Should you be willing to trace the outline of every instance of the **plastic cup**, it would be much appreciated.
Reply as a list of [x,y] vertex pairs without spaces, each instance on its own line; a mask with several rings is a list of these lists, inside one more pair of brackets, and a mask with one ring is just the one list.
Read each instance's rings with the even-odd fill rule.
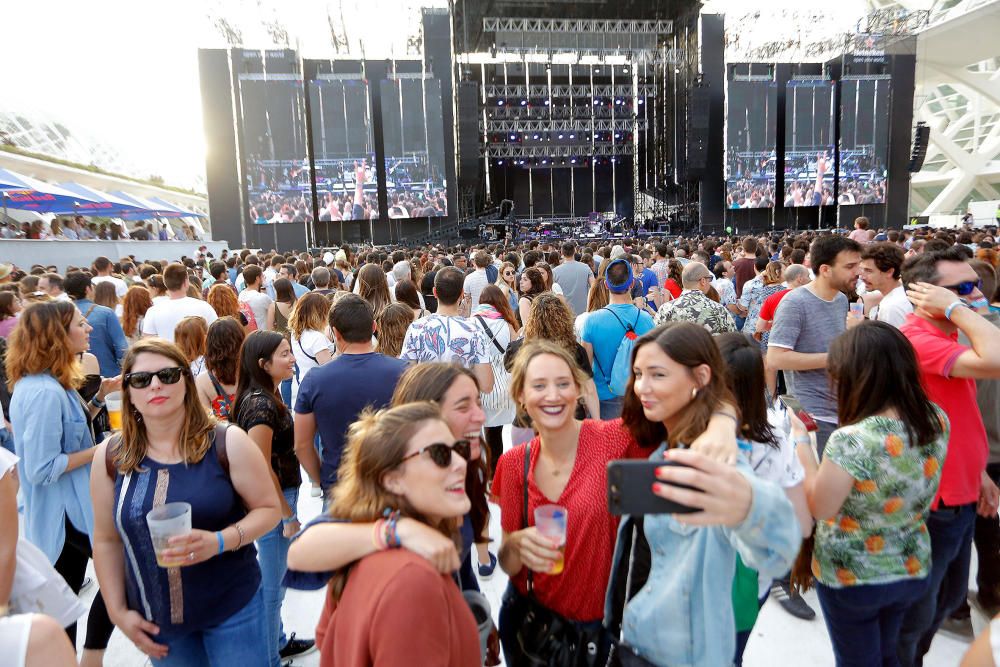
[[860,319],[864,317],[864,304],[860,301],[850,303],[850,314],[856,318]]
[[122,427],[122,392],[113,392],[106,395],[105,402],[109,417],[109,423],[112,430],[120,431]]
[[160,554],[169,547],[170,538],[187,535],[191,532],[191,504],[184,502],[174,502],[162,505],[153,509],[147,513],[146,518],[158,565],[165,568],[176,567],[183,563],[183,559],[167,561]]
[[558,575],[563,571],[568,515],[567,509],[557,505],[543,505],[535,508],[534,515],[536,528],[542,535],[557,542],[559,555],[548,575]]

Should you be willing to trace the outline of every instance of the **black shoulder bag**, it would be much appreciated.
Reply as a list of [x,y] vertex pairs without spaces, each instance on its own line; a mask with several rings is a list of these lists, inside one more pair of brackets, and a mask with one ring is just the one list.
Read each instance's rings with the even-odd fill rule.
[[[521,655],[507,657],[510,667],[597,667],[604,633],[602,626],[586,628],[545,607],[538,601],[533,592],[533,573],[528,569],[528,595],[521,598],[522,621],[516,632],[516,638]],[[530,445],[526,445],[523,484],[522,523],[524,528],[528,528],[528,479],[530,463]]]

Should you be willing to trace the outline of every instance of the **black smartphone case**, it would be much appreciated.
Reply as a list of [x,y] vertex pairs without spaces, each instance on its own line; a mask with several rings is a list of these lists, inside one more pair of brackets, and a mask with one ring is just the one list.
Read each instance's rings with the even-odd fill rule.
[[[607,491],[609,512],[614,515],[630,515],[695,513],[702,510],[662,498],[652,493],[652,485],[657,481],[655,472],[659,467],[682,465],[672,462],[665,461],[633,460],[612,460],[607,464],[608,487]],[[683,488],[693,488],[685,485],[674,485]]]

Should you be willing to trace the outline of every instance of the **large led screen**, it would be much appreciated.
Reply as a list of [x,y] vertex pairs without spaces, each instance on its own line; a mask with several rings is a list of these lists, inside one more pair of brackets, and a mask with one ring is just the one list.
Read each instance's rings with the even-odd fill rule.
[[841,82],[839,164],[837,197],[840,204],[877,204],[885,202],[885,190],[887,175],[891,82],[888,76],[867,76],[858,78],[845,77]]
[[834,155],[835,104],[834,85],[832,81],[820,79],[792,79],[787,82],[785,98],[784,207],[834,205],[835,174]]
[[444,132],[440,81],[414,74],[381,81],[381,109],[385,155],[386,188],[389,218],[443,217],[447,215],[447,186],[445,174]]
[[737,79],[727,81],[726,103],[726,203],[728,208],[773,208],[775,200],[776,166],[776,157],[775,153],[777,88],[773,80],[746,80]]
[[304,97],[300,61],[293,50],[278,50],[266,51],[244,50],[238,54],[238,78],[241,114],[240,124],[246,183],[249,197],[249,219],[256,224],[310,222],[312,218],[311,187],[309,179]]
[[317,79],[309,82],[311,132],[313,142],[317,207],[320,221],[369,220],[378,218],[378,195],[368,82],[360,77],[320,74]]

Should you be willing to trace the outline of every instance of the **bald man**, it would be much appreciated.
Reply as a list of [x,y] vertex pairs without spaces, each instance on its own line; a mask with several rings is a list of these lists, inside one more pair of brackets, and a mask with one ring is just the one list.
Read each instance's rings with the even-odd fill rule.
[[712,334],[733,332],[737,330],[731,314],[725,307],[707,296],[710,289],[713,275],[706,265],[691,260],[682,270],[682,292],[679,297],[662,305],[658,311],[655,320],[656,326],[669,322],[690,322],[703,326]]

